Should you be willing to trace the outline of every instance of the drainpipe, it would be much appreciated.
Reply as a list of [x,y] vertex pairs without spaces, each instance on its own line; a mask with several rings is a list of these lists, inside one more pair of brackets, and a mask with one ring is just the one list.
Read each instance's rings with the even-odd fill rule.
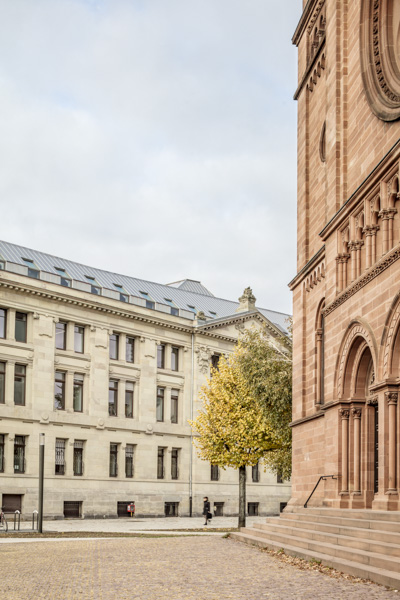
[[[189,465],[189,514],[192,518],[193,510],[193,431],[191,426],[190,442]],[[193,420],[193,413],[194,391],[194,332],[191,335],[191,380],[190,403],[190,420]]]

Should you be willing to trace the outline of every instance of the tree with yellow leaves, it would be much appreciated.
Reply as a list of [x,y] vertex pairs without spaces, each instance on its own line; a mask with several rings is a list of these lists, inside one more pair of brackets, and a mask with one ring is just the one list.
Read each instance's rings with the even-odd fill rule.
[[281,446],[280,434],[276,432],[269,422],[265,411],[261,409],[260,405],[249,382],[243,367],[243,353],[247,351],[240,342],[228,360],[221,356],[217,370],[213,368],[211,377],[201,390],[200,397],[203,401],[203,406],[195,420],[190,422],[195,432],[194,444],[200,457],[221,468],[232,467],[239,470],[239,527],[244,527],[246,520],[246,467],[255,465],[269,453],[278,451]]

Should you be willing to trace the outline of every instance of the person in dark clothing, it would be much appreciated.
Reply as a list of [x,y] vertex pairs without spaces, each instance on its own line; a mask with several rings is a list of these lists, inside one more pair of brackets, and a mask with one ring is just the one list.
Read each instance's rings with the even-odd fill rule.
[[204,515],[205,521],[204,525],[207,525],[208,523],[210,511],[210,502],[208,501],[208,497],[204,497],[203,501],[204,501],[203,509],[203,513],[202,514]]

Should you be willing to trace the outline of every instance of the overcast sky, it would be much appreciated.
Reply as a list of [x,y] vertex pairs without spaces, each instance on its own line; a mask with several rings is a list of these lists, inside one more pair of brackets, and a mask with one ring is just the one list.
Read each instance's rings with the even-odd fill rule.
[[301,12],[301,0],[25,0],[0,0],[0,193],[1,203],[0,238],[93,266],[163,283],[189,278],[200,280],[217,296],[236,300],[246,286],[252,286],[259,306],[291,313],[291,299],[287,284],[295,273],[296,167],[296,103],[292,100],[296,85],[296,50],[290,41]]

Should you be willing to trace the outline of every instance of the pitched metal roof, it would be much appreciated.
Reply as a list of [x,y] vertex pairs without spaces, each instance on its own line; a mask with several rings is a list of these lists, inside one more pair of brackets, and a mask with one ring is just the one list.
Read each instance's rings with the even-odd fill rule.
[[[203,311],[208,318],[218,318],[227,317],[235,313],[240,303],[215,297],[199,282],[192,280],[185,280],[167,285],[148,281],[91,267],[42,252],[0,240],[0,259],[6,261],[4,266],[5,270],[12,270],[12,265],[8,264],[20,265],[20,274],[27,274],[27,263],[22,259],[31,259],[39,271],[52,274],[54,283],[60,282],[60,273],[57,268],[65,270],[65,274],[73,280],[88,284],[88,278],[95,278],[93,284],[114,292],[121,291],[138,298],[147,298],[167,307],[175,306],[176,308],[186,311],[187,318],[199,311]],[[260,312],[283,332],[287,332],[287,320],[290,315],[266,309],[258,308]],[[122,290],[118,286],[122,286]]]

